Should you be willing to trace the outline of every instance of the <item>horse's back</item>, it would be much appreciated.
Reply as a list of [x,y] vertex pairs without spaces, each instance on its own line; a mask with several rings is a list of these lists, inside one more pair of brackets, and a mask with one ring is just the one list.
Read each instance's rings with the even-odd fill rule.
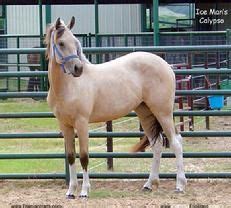
[[173,73],[171,68],[169,64],[163,59],[157,55],[148,52],[144,52],[140,51],[141,52],[133,52],[115,59],[113,60],[102,64],[96,65],[98,69],[116,71],[125,70],[133,72],[136,71],[140,73],[147,72],[154,72],[158,74],[165,73],[166,73],[172,74]]
[[154,83],[157,84],[159,83],[171,85],[174,89],[175,87],[175,75],[171,67],[165,60],[158,56],[154,54],[146,52],[135,52],[128,54],[112,61],[107,63],[110,65],[110,66],[105,65],[108,69],[111,65],[112,71],[114,70],[114,73],[119,72],[124,70],[125,71],[131,74],[135,77],[135,76],[139,77],[137,78],[142,81],[144,85],[148,86],[148,82]]

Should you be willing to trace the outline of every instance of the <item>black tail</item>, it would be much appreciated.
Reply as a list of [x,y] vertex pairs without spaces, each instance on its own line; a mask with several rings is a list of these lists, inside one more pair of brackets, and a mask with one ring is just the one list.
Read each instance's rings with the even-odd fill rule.
[[[156,120],[157,121],[153,124],[152,129],[152,136],[153,134],[152,140],[153,140],[152,144],[155,144],[157,140],[158,139],[160,134],[163,136],[159,139],[163,138],[163,147],[164,145],[167,149],[169,146],[169,142],[166,136],[164,136],[162,127],[161,127],[160,123]],[[131,152],[137,152],[144,151],[149,145],[150,147],[150,143],[147,136],[145,136],[139,141],[140,142],[136,144],[132,147]]]

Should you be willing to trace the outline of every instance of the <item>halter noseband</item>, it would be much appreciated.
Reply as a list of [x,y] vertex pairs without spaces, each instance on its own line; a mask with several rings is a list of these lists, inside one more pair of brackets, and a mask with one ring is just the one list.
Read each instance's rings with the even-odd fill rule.
[[56,53],[56,55],[61,61],[61,63],[59,63],[64,73],[68,72],[65,69],[65,64],[72,59],[77,58],[81,58],[76,54],[69,55],[65,57],[63,56],[59,47],[59,46],[54,43],[54,30],[52,33],[52,57],[56,56],[55,55]]

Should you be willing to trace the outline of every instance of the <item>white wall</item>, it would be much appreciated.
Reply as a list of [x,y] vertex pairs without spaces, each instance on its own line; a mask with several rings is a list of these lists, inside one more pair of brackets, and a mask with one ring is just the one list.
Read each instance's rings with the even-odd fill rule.
[[141,17],[141,12],[140,5],[136,4],[137,5],[130,5],[126,4],[124,5],[100,5],[99,8],[99,24],[100,30],[99,28],[100,33],[130,33],[141,32],[141,20],[140,15]]
[[[26,34],[39,35],[39,7],[33,5],[29,6],[15,5],[9,5],[11,6],[7,6],[7,34]],[[45,9],[43,5],[43,26],[45,30]]]
[[64,20],[65,23],[68,23],[70,20],[72,16],[74,16],[76,20],[76,23],[74,29],[73,27],[73,32],[76,33],[86,34],[92,32],[90,33],[94,33],[94,29],[95,25],[94,20],[94,6],[92,5],[64,5],[66,6],[60,5],[55,5],[51,7],[52,18],[52,22],[56,20],[59,17]]
[[[137,4],[133,5],[99,5],[99,29],[100,33],[132,33],[141,31],[140,5]],[[7,6],[7,34],[30,34],[39,35],[39,6],[24,6],[14,5],[12,6]],[[73,15],[76,19],[76,24],[73,30],[74,33],[79,33],[84,34],[91,33],[95,33],[95,14],[94,5],[52,5],[51,10],[52,22],[56,20],[59,16],[67,23]],[[44,33],[46,28],[45,21],[45,6],[43,6],[43,27]]]

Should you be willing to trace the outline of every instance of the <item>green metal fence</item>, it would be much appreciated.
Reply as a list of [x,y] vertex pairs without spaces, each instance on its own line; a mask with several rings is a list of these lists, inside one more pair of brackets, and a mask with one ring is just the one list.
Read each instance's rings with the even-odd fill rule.
[[[117,48],[113,47],[109,48],[85,48],[84,51],[89,54],[95,53],[99,54],[113,52],[126,53],[136,51],[162,52],[171,51],[201,51],[205,52],[210,51],[231,51],[231,45],[219,45],[217,46],[192,46],[184,47],[186,46],[172,47],[135,47]],[[23,139],[62,138],[62,134],[59,132],[36,132],[32,133],[0,133],[0,140],[5,139],[13,139],[18,138]],[[0,154],[0,159],[46,159],[65,158],[65,154]],[[152,158],[152,153],[115,153],[90,153],[90,158]],[[59,178],[64,178],[68,175],[64,173],[56,174],[49,174],[0,174],[0,178],[5,179],[17,179],[34,178],[38,179]],[[231,131],[185,131],[181,133],[183,137],[231,137]],[[123,137],[131,139],[143,136],[143,132],[90,132],[89,136],[94,138],[111,137]],[[226,111],[178,111],[174,112],[174,116],[231,116],[231,110]],[[149,174],[143,173],[91,173],[90,178],[147,178]],[[54,117],[51,112],[33,112],[29,113],[0,113],[0,119],[11,118],[41,118]],[[231,95],[231,90],[178,90],[175,95],[190,95],[194,96],[199,95]],[[203,152],[197,153],[189,152],[185,152],[183,157],[188,158],[231,158],[231,152]],[[207,69],[209,70],[199,69],[174,71],[177,75],[202,74],[231,74],[231,69],[225,68],[227,69]],[[0,98],[17,98],[46,97],[47,92],[0,92]],[[231,173],[187,173],[185,177],[192,178],[231,178]],[[39,76],[47,76],[47,71],[42,71],[40,72],[1,72],[0,77],[16,77]],[[0,54],[15,54],[38,53],[44,53],[44,49],[37,48],[35,49],[1,49]],[[159,175],[162,178],[176,178],[175,174],[164,173]],[[163,158],[171,158],[175,156],[170,153],[163,153]],[[126,116],[136,116],[133,112]],[[79,178],[83,176],[78,173]]]
[[[96,34],[78,34],[77,36],[83,47],[93,47],[97,46],[104,47],[131,47],[138,46],[140,47],[153,45],[153,33],[135,33],[133,34]],[[225,31],[205,32],[197,31],[199,32],[190,31],[192,32],[160,32],[160,45],[183,45],[196,45],[215,44],[226,45],[230,43],[230,30]],[[159,51],[166,61],[171,64],[176,63],[186,63],[189,65],[199,65],[197,64],[205,65],[206,59],[214,65],[212,66],[218,66],[224,67],[228,58],[229,54],[219,50],[219,53],[214,53],[214,51],[210,51],[211,53],[207,54],[202,52],[198,53],[190,53],[190,50],[186,51],[163,51]],[[22,71],[27,70],[32,67],[36,68],[36,70],[46,70],[46,63],[43,58],[39,63],[29,64],[27,58],[27,54],[29,54],[30,49],[27,53],[23,53],[0,54],[0,71]],[[28,35],[0,35],[0,48],[10,48],[12,49],[17,48],[21,49],[25,48],[40,47],[40,35]],[[0,91],[5,91],[17,89],[17,91],[25,91],[27,86],[27,82],[19,78],[14,78],[8,79],[0,79]],[[99,62],[104,62],[118,57],[118,51],[107,51],[109,52],[99,55],[88,53],[87,58],[94,63]],[[39,84],[40,90],[46,90],[47,80],[40,79],[41,84]]]

